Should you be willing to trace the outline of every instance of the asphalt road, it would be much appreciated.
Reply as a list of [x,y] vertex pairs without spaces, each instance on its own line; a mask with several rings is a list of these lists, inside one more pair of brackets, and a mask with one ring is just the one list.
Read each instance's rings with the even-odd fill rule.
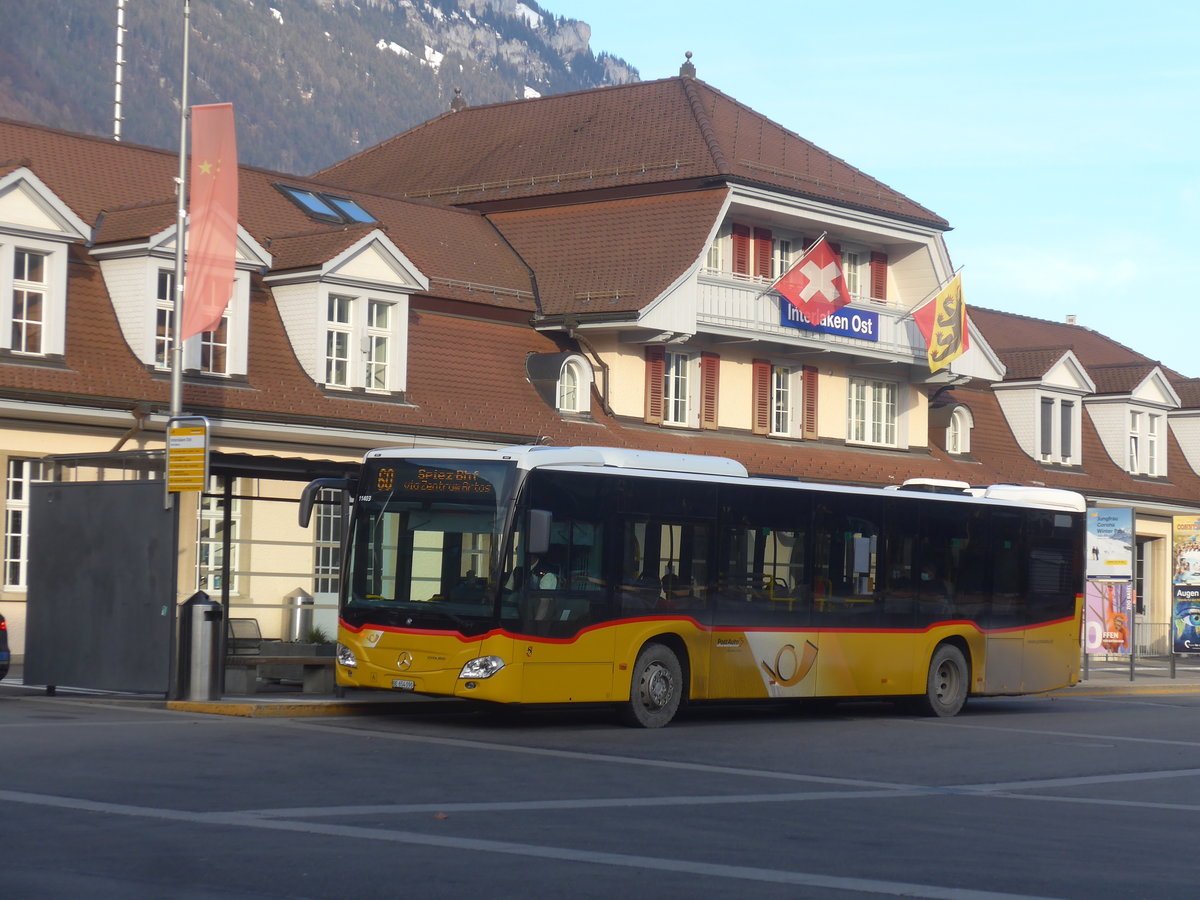
[[884,703],[814,710],[695,709],[664,730],[622,728],[603,710],[513,714],[416,706],[404,715],[306,718],[237,718],[7,690],[0,694],[0,896],[16,898],[197,898],[724,897],[1143,898],[1195,897],[1193,838],[1200,809],[1200,695],[1040,697],[975,701],[955,720],[903,716]]

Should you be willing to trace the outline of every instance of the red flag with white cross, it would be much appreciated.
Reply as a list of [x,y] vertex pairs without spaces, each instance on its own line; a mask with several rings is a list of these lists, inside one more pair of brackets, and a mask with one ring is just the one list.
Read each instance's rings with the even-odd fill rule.
[[823,236],[775,283],[774,289],[796,307],[808,322],[815,326],[833,312],[849,303],[851,299],[844,280],[839,257]]

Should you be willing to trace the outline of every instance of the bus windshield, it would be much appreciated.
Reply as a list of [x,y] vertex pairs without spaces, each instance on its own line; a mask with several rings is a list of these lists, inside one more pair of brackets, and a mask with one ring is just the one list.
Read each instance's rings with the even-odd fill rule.
[[481,633],[493,622],[494,587],[513,465],[507,462],[400,459],[370,460],[364,469],[351,526],[348,582],[341,615],[352,628],[366,624]]

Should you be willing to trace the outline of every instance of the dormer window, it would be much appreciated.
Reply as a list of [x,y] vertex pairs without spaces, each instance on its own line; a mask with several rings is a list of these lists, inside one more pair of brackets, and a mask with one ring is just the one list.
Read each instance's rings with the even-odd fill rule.
[[1139,410],[1131,410],[1129,414],[1129,425],[1127,471],[1131,474],[1157,477],[1165,468],[1164,462],[1160,458],[1162,443],[1160,439],[1163,415]]
[[404,337],[395,330],[401,317],[394,310],[399,300],[365,294],[355,295],[330,292],[327,297],[325,331],[325,385],[334,388],[360,388],[376,393],[403,389],[394,374],[398,368],[396,355]]
[[47,276],[47,255],[22,249],[16,249],[13,256],[12,307],[12,350],[19,353],[39,354],[43,352],[43,327],[45,323]]
[[29,168],[19,167],[0,176],[0,356],[35,358],[61,358],[65,354],[67,266],[71,243],[88,239],[92,229],[46,187]]
[[276,188],[312,218],[318,221],[336,224],[370,223],[377,220],[357,202],[347,197],[289,185],[275,184]]
[[1079,404],[1072,399],[1048,396],[1041,396],[1040,404],[1039,451],[1042,462],[1053,464],[1079,465],[1081,461],[1078,439],[1080,424],[1080,413]]
[[592,381],[591,368],[581,356],[570,356],[563,364],[557,384],[557,408],[560,413],[571,414],[587,413],[590,409],[590,388]]
[[952,411],[946,430],[946,451],[953,455],[965,455],[970,453],[971,445],[971,430],[973,426],[973,419],[969,410],[965,407],[960,406]]
[[[183,364],[185,370],[198,371],[205,374],[225,376],[245,374],[246,338],[243,329],[232,323],[244,321],[248,301],[248,274],[239,270],[235,276],[234,293],[217,327],[187,340],[184,345]],[[172,366],[171,349],[174,337],[175,276],[172,269],[158,268],[156,272],[153,341],[153,364],[156,369],[167,370]]]
[[15,355],[42,357],[62,354],[64,347],[62,319],[64,310],[67,248],[40,241],[23,241],[18,244],[6,244],[0,237],[0,348]]

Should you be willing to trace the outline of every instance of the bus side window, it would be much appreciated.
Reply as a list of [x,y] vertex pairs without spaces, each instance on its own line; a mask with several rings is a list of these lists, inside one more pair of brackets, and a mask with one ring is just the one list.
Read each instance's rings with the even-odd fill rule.
[[621,615],[644,615],[654,611],[691,609],[704,606],[708,577],[708,528],[702,524],[643,519],[630,519],[623,522],[621,577],[617,593]]

